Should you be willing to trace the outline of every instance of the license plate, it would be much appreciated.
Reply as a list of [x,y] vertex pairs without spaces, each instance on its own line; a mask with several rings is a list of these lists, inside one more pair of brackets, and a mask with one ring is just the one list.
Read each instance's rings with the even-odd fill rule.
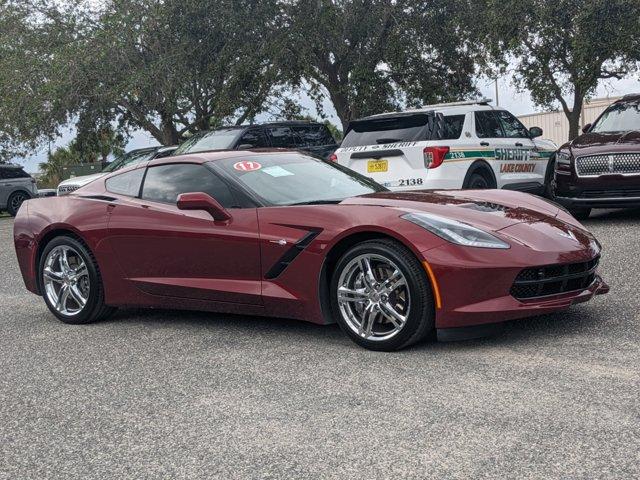
[[369,160],[367,166],[367,173],[385,172],[389,171],[388,170],[388,160],[384,159],[378,160]]

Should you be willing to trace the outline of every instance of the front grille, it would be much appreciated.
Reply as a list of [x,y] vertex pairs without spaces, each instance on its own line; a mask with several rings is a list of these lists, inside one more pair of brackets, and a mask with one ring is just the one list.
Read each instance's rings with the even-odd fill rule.
[[581,198],[591,198],[595,199],[602,198],[636,198],[640,197],[640,188],[633,188],[631,189],[620,189],[598,190],[587,190],[583,191],[580,195]]
[[596,257],[587,262],[553,265],[523,269],[516,278],[510,292],[513,297],[520,300],[559,294],[584,289],[590,286],[595,278],[595,273],[600,257]]
[[640,153],[617,153],[619,154],[601,155],[595,155],[579,157],[576,160],[576,168],[578,176],[596,176],[606,174],[640,174]]
[[59,196],[60,195],[64,195],[69,194],[80,188],[80,186],[78,185],[60,185],[57,190]]

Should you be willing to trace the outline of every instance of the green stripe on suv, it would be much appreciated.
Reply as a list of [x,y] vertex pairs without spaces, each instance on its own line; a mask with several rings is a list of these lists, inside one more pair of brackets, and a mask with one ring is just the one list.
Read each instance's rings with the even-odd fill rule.
[[[467,158],[495,158],[495,150],[491,149],[492,150],[479,150],[457,151],[450,151],[445,157],[445,159],[451,159],[451,160]],[[539,150],[538,153],[540,158],[547,158],[551,157],[554,151],[547,151]]]

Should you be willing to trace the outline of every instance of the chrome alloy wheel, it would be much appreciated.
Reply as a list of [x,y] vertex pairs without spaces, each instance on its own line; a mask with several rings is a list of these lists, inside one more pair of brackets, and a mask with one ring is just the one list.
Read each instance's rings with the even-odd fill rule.
[[372,341],[382,341],[390,339],[400,332],[404,326],[409,315],[410,295],[406,279],[396,264],[382,255],[374,254],[363,254],[352,259],[341,272],[338,282],[337,299],[340,313],[351,330],[364,339]]
[[44,289],[50,303],[58,313],[67,316],[75,316],[83,310],[89,298],[90,286],[89,272],[85,263],[80,254],[72,246],[61,245],[52,249],[46,257],[42,273]]

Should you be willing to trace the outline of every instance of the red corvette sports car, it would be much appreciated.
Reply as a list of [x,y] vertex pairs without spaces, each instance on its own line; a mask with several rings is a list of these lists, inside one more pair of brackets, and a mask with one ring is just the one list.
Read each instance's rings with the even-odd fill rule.
[[274,150],[209,152],[153,160],[100,178],[66,197],[28,200],[19,211],[14,226],[17,255],[27,289],[42,296],[52,313],[66,323],[80,324],[99,320],[121,305],[191,309],[293,318],[323,324],[337,321],[346,334],[365,348],[394,351],[424,339],[434,329],[444,338],[475,335],[496,322],[561,310],[609,290],[597,272],[601,245],[572,217],[556,205],[530,195],[505,190],[407,192],[393,194],[371,180],[345,168],[296,152]]

